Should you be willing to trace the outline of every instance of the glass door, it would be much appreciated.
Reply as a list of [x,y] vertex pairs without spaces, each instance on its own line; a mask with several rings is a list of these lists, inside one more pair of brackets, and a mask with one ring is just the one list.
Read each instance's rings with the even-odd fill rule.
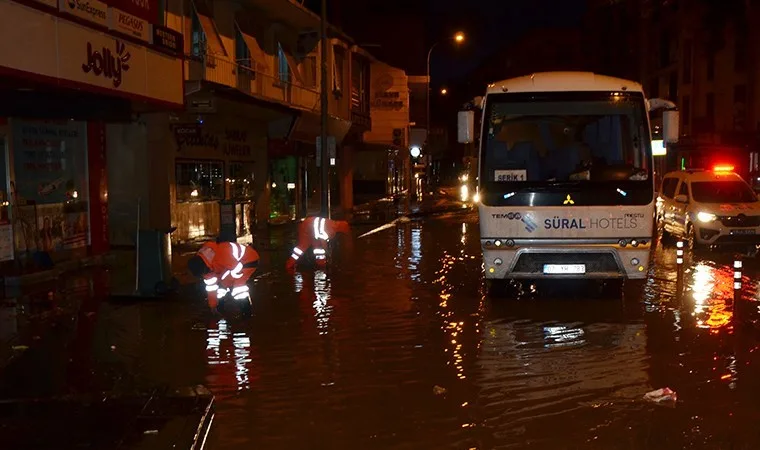
[[11,208],[10,164],[6,137],[0,134],[0,262],[14,259],[14,247]]

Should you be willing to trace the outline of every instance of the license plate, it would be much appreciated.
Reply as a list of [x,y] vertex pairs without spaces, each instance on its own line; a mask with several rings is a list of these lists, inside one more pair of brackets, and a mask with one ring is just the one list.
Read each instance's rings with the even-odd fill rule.
[[586,268],[585,264],[544,264],[543,270],[545,274],[586,274]]
[[755,235],[757,230],[753,229],[735,229],[730,231],[731,236],[732,235]]

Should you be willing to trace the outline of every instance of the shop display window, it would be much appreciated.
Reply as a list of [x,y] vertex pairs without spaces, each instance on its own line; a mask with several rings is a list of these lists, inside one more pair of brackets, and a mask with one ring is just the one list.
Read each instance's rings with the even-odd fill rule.
[[229,197],[232,199],[254,199],[254,163],[250,162],[231,162],[229,166],[229,176],[226,180],[229,187]]
[[73,121],[32,121],[12,120],[14,179],[11,188],[11,203],[14,208],[13,217],[16,250],[34,250],[50,252],[83,247],[89,243],[89,206],[86,122]]
[[224,165],[222,161],[212,160],[177,160],[175,169],[176,189],[176,198],[177,202],[196,202],[220,200],[224,198]]

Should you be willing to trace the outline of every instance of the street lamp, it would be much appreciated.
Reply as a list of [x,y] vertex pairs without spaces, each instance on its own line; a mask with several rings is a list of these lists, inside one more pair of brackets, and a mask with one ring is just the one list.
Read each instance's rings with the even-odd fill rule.
[[[427,79],[426,102],[426,136],[425,143],[429,145],[430,127],[430,79],[430,62],[433,49],[443,41],[438,41],[431,46],[427,55]],[[464,43],[465,37],[464,32],[457,32],[453,37],[449,38],[458,44]],[[426,172],[430,175],[430,161],[428,161],[428,166]],[[444,89],[440,92],[444,95],[448,92]]]
[[446,88],[442,88],[440,92],[442,95],[446,95],[448,92]]

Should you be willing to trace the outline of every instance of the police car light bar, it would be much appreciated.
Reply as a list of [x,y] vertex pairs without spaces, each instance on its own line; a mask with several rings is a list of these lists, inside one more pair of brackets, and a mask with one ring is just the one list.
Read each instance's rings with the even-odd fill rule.
[[721,165],[718,165],[714,166],[713,171],[716,172],[733,172],[735,168],[733,165],[719,164]]

